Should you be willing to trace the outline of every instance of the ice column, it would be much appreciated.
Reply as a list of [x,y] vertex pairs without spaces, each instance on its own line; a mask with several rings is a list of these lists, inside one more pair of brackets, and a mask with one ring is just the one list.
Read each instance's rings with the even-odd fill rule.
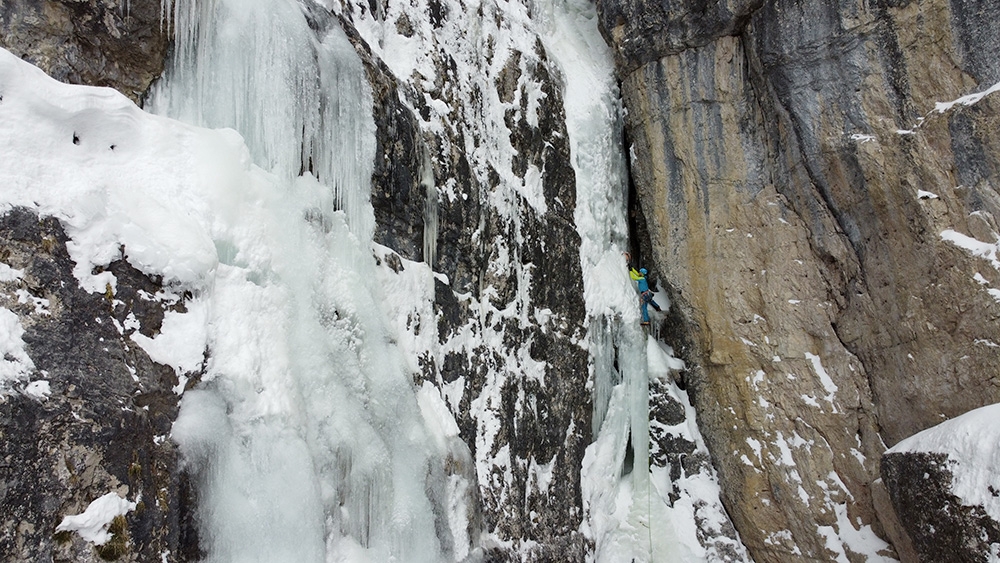
[[623,254],[628,245],[626,214],[626,167],[622,137],[621,108],[612,57],[597,28],[597,17],[594,7],[584,0],[557,0],[538,12],[543,27],[541,35],[547,52],[556,61],[565,82],[563,90],[577,192],[576,224],[581,238],[581,255],[587,313],[593,395],[593,443],[588,449],[582,472],[584,502],[588,512],[588,533],[596,540],[596,562],[650,561],[654,559],[650,527],[651,502],[649,466],[649,387],[646,354],[646,338],[639,326],[639,311],[636,293],[629,279]]

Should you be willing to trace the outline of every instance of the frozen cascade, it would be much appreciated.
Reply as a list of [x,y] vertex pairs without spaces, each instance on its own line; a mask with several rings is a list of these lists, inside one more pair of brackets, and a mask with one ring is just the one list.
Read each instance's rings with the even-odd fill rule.
[[[625,163],[623,156],[621,110],[611,56],[596,27],[596,12],[587,2],[565,0],[552,3],[549,11],[541,13],[546,49],[557,62],[564,76],[567,123],[576,175],[578,200],[576,221],[582,240],[581,254],[589,325],[594,412],[593,421],[594,440],[584,461],[584,498],[589,507],[592,533],[597,545],[596,561],[653,561],[648,504],[640,501],[649,498],[649,468],[648,377],[634,290],[627,276],[623,254],[627,247]],[[631,497],[627,515],[616,514],[623,493]],[[624,472],[626,451],[630,447],[634,450],[632,471]],[[680,561],[674,554],[663,553],[664,561]]]
[[150,111],[206,127],[235,129],[244,137],[254,163],[288,181],[307,171],[324,184],[334,188],[336,207],[346,211],[351,227],[363,241],[371,238],[375,217],[369,203],[369,190],[363,189],[371,175],[374,149],[374,125],[371,115],[371,97],[361,62],[338,24],[328,25],[314,33],[301,5],[293,0],[163,0],[163,12],[172,14],[176,48],[165,79],[153,88],[148,106]]
[[164,6],[174,14],[178,46],[173,64],[149,104],[157,112],[202,126],[236,128],[249,146],[249,159],[274,173],[270,180],[285,190],[266,205],[271,237],[249,246],[217,238],[220,261],[210,301],[211,351],[204,389],[186,392],[173,435],[198,478],[203,546],[213,562],[425,561],[455,560],[468,552],[469,536],[449,518],[467,489],[442,475],[445,456],[468,456],[467,450],[425,428],[426,397],[419,405],[412,388],[409,366],[395,345],[385,319],[372,252],[373,212],[367,198],[375,146],[370,94],[359,58],[338,25],[317,33],[310,28],[299,5],[292,0],[172,0]]

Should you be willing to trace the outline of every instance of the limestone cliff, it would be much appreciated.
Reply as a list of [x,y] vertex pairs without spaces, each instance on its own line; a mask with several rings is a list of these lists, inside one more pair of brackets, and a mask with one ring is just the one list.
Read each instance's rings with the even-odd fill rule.
[[841,553],[854,560],[863,548],[849,540],[857,534],[897,535],[892,513],[875,514],[872,488],[884,447],[942,420],[999,400],[997,303],[990,291],[998,283],[996,264],[975,246],[995,244],[997,204],[997,100],[987,96],[974,105],[934,106],[988,89],[1000,78],[1000,65],[981,53],[996,50],[999,35],[989,21],[997,3],[930,1],[833,4],[810,0],[708,3],[696,9],[679,2],[650,3],[611,0],[598,2],[606,39],[616,48],[632,146],[632,171],[656,266],[692,336],[687,377],[722,480],[726,503],[744,540],[757,561],[829,560]]

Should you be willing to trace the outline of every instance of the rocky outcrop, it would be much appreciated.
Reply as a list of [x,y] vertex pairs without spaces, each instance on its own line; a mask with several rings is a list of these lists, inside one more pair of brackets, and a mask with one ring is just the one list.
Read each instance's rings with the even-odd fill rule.
[[162,20],[161,0],[9,0],[0,4],[0,46],[41,68],[56,79],[70,83],[112,87],[139,103],[153,81],[162,73],[169,43],[168,23]]
[[694,6],[689,2],[677,0],[656,1],[652,0],[634,0],[625,2],[613,1],[600,2],[600,24],[606,39],[616,52],[616,63],[623,73],[629,73],[646,64],[657,61],[666,55],[677,54],[686,50],[705,46],[720,37],[736,35],[742,28],[751,14],[763,4],[765,0],[729,0],[722,2],[702,2]]
[[[177,471],[177,453],[167,437],[178,410],[178,379],[172,368],[155,364],[131,338],[132,334],[155,337],[166,310],[183,310],[183,296],[170,296],[160,285],[119,259],[108,268],[118,282],[103,295],[83,291],[73,274],[74,264],[66,250],[67,238],[57,220],[14,209],[0,219],[0,259],[15,272],[0,283],[0,306],[16,314],[32,369],[0,391],[0,499],[2,522],[0,550],[8,561],[189,560],[199,554],[190,507],[193,498],[184,476]],[[90,502],[110,492],[136,503],[136,508],[111,524],[112,539],[97,547],[72,531],[56,531],[64,516],[83,513]]]
[[888,453],[882,460],[881,472],[887,489],[897,512],[919,556],[919,561],[932,562],[987,562],[992,549],[994,556],[1000,551],[1000,523],[990,517],[980,505],[969,506],[956,496],[953,489],[954,477],[951,467],[953,463],[946,454],[919,452]]
[[313,18],[316,26],[339,25],[345,32],[362,59],[368,80],[373,92],[373,117],[376,128],[376,146],[371,197],[376,223],[375,241],[392,249],[408,260],[421,261],[435,248],[431,239],[438,234],[432,228],[425,236],[425,224],[434,224],[429,220],[428,193],[434,186],[429,153],[419,132],[417,118],[409,107],[404,104],[400,89],[406,87],[400,84],[383,62],[372,54],[371,50],[348,19],[338,19],[317,6]]
[[[884,447],[947,418],[999,399],[997,303],[990,293],[998,272],[991,253],[996,240],[996,175],[1000,146],[984,132],[995,129],[998,101],[988,96],[977,104],[934,111],[935,104],[987,89],[997,80],[996,63],[973,53],[973,43],[988,51],[996,44],[995,32],[968,3],[935,1],[837,5],[812,0],[773,0],[761,3],[713,3],[698,10],[666,7],[651,21],[644,2],[599,1],[606,39],[617,48],[629,134],[633,143],[632,174],[650,236],[654,262],[691,337],[688,380],[723,486],[724,502],[757,562],[861,557],[864,547],[849,538],[883,533],[869,493]],[[636,30],[655,29],[674,41],[652,46]]]

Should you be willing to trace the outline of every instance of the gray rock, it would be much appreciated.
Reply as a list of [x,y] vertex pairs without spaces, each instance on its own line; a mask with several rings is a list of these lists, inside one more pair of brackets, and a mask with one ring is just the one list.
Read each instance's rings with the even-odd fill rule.
[[[421,261],[425,259],[425,226],[429,205],[437,206],[437,201],[428,202],[428,189],[433,189],[433,172],[430,161],[430,154],[418,129],[416,117],[402,101],[400,90],[407,87],[400,84],[382,61],[375,57],[349,21],[335,19],[329,14],[324,25],[341,25],[361,57],[373,92],[374,121],[376,125],[376,147],[371,199],[377,225],[375,241],[393,249],[401,256],[410,260]],[[319,14],[325,13],[316,5],[312,9]]]
[[[0,283],[0,305],[17,313],[25,330],[23,340],[35,367],[30,379],[48,381],[52,393],[43,400],[25,393],[22,382],[0,398],[0,503],[3,525],[0,531],[0,550],[12,561],[93,561],[97,560],[152,561],[169,551],[168,561],[182,561],[198,555],[191,508],[193,498],[185,476],[177,469],[177,454],[167,436],[177,412],[178,395],[171,390],[179,381],[171,368],[155,364],[128,338],[134,328],[119,330],[130,316],[139,322],[141,333],[151,337],[158,332],[165,308],[183,309],[182,299],[171,305],[151,300],[161,286],[120,259],[109,267],[118,280],[117,293],[91,294],[81,289],[72,272],[74,265],[66,250],[66,237],[58,221],[15,208],[0,219],[0,255],[4,263],[25,272],[20,280]],[[139,504],[112,529],[115,538],[97,549],[75,534],[55,531],[63,516],[82,513],[91,501],[111,491]]]
[[677,54],[687,49],[705,46],[720,37],[737,34],[753,11],[763,4],[765,0],[700,0],[696,2],[688,2],[677,0],[597,0],[601,29],[607,42],[616,50],[618,67],[622,73],[626,74],[645,64],[669,55]]
[[[342,22],[365,63],[376,100],[377,155],[372,201],[376,211],[376,240],[396,250],[402,257],[426,261],[449,281],[435,280],[435,320],[419,319],[417,326],[435,329],[439,346],[422,354],[420,379],[441,386],[462,383],[461,403],[452,407],[462,438],[479,466],[479,496],[482,529],[515,547],[490,547],[484,550],[484,561],[522,560],[542,562],[584,561],[593,546],[579,531],[584,515],[579,472],[589,439],[591,405],[587,386],[587,356],[576,341],[583,335],[584,309],[579,236],[574,225],[576,194],[560,83],[539,41],[526,52],[513,51],[500,73],[480,83],[461,81],[454,58],[465,55],[441,48],[430,55],[435,65],[434,81],[418,76],[393,76],[354,30],[348,9]],[[512,218],[489,201],[501,179],[493,164],[473,163],[468,148],[493,142],[483,136],[483,101],[492,95],[518,107],[506,108],[502,122],[517,153],[505,175],[523,178],[531,167],[541,171],[541,189],[547,211],[543,215],[523,200],[512,201],[517,217]],[[396,27],[410,34],[431,27],[459,25],[468,15],[433,11],[399,17]],[[523,306],[525,300],[535,309],[552,311],[548,326],[500,318],[494,311]],[[544,381],[525,376],[510,360],[524,353],[532,361],[546,361]],[[542,89],[535,125],[528,121],[528,97],[521,76]],[[535,466],[552,464],[551,484],[541,489],[535,481]],[[463,339],[471,324],[478,336],[466,350],[450,351],[452,339]],[[482,465],[497,455],[510,456],[508,466],[493,465],[484,476]],[[427,100],[442,101],[450,110],[446,115],[434,115]],[[443,197],[427,187],[447,185],[461,197]],[[491,427],[496,429],[491,442],[483,443]],[[530,268],[530,282],[521,273],[520,268]],[[487,301],[489,308],[471,307]]]
[[0,46],[45,70],[49,75],[63,82],[115,88],[139,104],[152,82],[162,73],[169,43],[169,22],[161,21],[161,0],[6,0],[0,4]]

